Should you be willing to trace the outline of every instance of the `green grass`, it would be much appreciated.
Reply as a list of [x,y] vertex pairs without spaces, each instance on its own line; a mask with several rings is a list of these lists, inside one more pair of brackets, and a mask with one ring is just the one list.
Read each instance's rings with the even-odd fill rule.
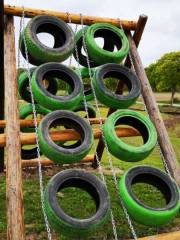
[[[41,208],[38,175],[36,171],[28,170],[23,171],[24,186],[23,192],[24,194],[25,222],[26,234],[27,239],[45,240],[47,237],[44,223]],[[77,216],[81,218],[88,216],[94,212],[94,204],[86,193],[71,188],[63,191],[58,197],[61,205],[66,212],[72,216]],[[118,194],[115,189],[113,180],[111,175],[106,175],[105,177],[109,193],[110,193],[112,210],[115,217],[116,225],[119,239],[131,238],[131,234],[122,210],[119,203]],[[165,203],[161,193],[154,188],[145,184],[137,184],[133,189],[136,195],[138,195],[144,203],[154,207],[163,206]],[[124,171],[135,165],[141,165],[145,164],[157,167],[163,170],[163,165],[159,154],[159,150],[156,148],[149,157],[142,161],[137,163],[128,163],[112,157],[114,167],[119,168]],[[180,214],[170,223],[160,228],[148,227],[133,222],[138,236],[145,236],[163,232],[169,232],[175,230],[180,230]],[[6,240],[6,213],[5,190],[5,175],[0,175],[0,239]],[[180,161],[180,124],[177,124],[173,127],[168,129],[169,135],[177,156],[179,163]],[[107,240],[113,239],[113,237],[111,221],[110,221],[101,229],[87,239]],[[43,170],[44,184],[45,186],[48,181],[54,174],[60,170],[60,168],[56,167],[52,169],[50,168]],[[104,151],[102,164],[107,170],[109,166],[106,152]],[[132,137],[127,139],[126,140],[131,144],[141,141],[140,137]],[[107,113],[107,108],[101,108],[101,113],[104,118]],[[173,117],[163,113],[163,119],[168,119]],[[60,237],[53,232],[53,239],[56,240]],[[70,240],[63,236],[59,239]],[[119,180],[121,176],[117,174],[118,180]],[[96,175],[99,176],[98,172]]]

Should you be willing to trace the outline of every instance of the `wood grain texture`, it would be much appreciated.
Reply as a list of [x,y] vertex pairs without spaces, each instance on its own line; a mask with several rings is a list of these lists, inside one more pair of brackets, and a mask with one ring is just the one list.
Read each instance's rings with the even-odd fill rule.
[[[50,132],[50,135],[53,141],[64,141],[79,140],[80,138],[79,134],[74,130],[68,129],[66,130],[56,131]],[[130,128],[116,128],[116,133],[118,137],[127,137],[138,136],[140,135],[138,131],[134,129]],[[35,133],[21,133],[20,136],[20,141],[22,145],[29,145],[34,144],[36,143],[35,138]],[[0,147],[1,147],[5,146],[6,142],[6,134],[0,134]],[[99,129],[93,129],[94,138],[97,139],[101,137],[101,130]]]
[[180,186],[180,170],[179,165],[177,161],[175,153],[171,143],[166,129],[161,115],[158,107],[156,101],[155,97],[153,93],[149,82],[146,74],[140,57],[137,50],[136,45],[132,36],[130,32],[127,34],[130,44],[130,51],[135,69],[137,75],[140,80],[141,84],[142,91],[142,95],[145,102],[146,107],[150,117],[156,128],[158,136],[158,141],[162,152],[167,164],[170,171],[170,172]]
[[[20,127],[33,127],[34,125],[34,120],[26,119],[21,119],[19,120],[20,122]],[[97,118],[90,118],[89,121],[90,119],[90,124],[99,124],[100,120]],[[6,124],[6,121],[4,120],[0,120],[0,128],[5,128]],[[104,122],[106,119],[107,118],[103,118],[102,120],[103,124]],[[37,119],[38,124],[39,124],[41,120],[39,119]]]
[[[34,167],[38,166],[38,159],[33,159],[29,160],[22,160],[22,166],[23,168],[28,167]],[[55,164],[54,162],[48,159],[41,159],[41,161],[40,161],[42,166],[50,166]],[[80,161],[80,163],[85,163],[92,162],[94,158],[94,155],[87,155],[85,158]]]
[[[0,3],[0,119],[4,119],[4,0],[1,0]],[[4,168],[4,149],[2,148],[0,148],[0,172],[3,172]],[[4,131],[4,129],[0,129],[0,133],[3,133]]]
[[165,233],[152,236],[142,237],[144,238],[139,238],[139,240],[179,240],[180,238],[180,231],[176,231],[176,232]]
[[18,115],[19,115],[18,106],[18,94],[17,90],[16,67],[15,47],[14,26],[14,21],[12,16],[7,16],[6,20],[5,31],[5,97],[6,101],[5,105],[6,127],[6,149],[7,153],[6,166],[6,191],[7,213],[7,240],[24,240],[24,225],[23,206],[22,183],[22,175],[21,162],[20,151],[21,147],[20,140],[20,129]]
[[[91,25],[95,23],[102,23],[100,22],[108,23],[112,23],[110,24],[120,27],[120,22],[124,29],[129,30],[135,30],[137,26],[137,21],[121,20],[109,18],[96,17],[90,16],[85,16],[84,14],[83,19],[83,23],[86,25]],[[53,16],[57,17],[66,22],[70,22],[69,21],[67,13],[45,10],[34,9],[28,8],[24,8],[25,13],[25,17],[31,18],[38,15],[44,15]],[[5,14],[9,15],[18,16],[22,16],[23,10],[23,8],[21,7],[11,6],[6,4],[4,8]],[[80,14],[77,14],[69,13],[69,17],[71,18],[72,23],[78,24],[82,23],[81,22]]]

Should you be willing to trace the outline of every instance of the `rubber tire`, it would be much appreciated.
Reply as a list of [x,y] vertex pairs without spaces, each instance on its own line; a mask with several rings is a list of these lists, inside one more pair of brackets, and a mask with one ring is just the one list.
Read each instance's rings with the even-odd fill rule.
[[[93,108],[92,104],[87,103],[87,107],[89,118],[96,118],[96,111],[94,107]],[[82,103],[74,110],[74,112],[85,111],[86,113],[86,111],[85,107],[84,102],[80,102]],[[84,117],[87,118],[87,115]]]
[[[142,160],[146,158],[152,151],[156,145],[157,141],[157,135],[156,130],[153,124],[149,118],[143,115],[138,112],[131,110],[118,110],[110,115],[107,119],[103,127],[104,133],[107,143],[109,151],[116,157],[120,159],[121,160],[129,162],[134,162]],[[125,124],[133,127],[138,130],[141,135],[142,135],[144,142],[144,144],[140,146],[136,147],[137,146],[132,146],[124,142],[116,135],[115,126],[119,124]]]
[[[76,50],[74,50],[73,55],[77,62],[79,62],[79,64],[85,67],[88,67],[87,60],[87,56],[86,56],[82,54],[83,44],[83,32],[84,30],[84,35],[86,34],[87,30],[90,27],[84,27],[84,28],[78,31],[75,36],[75,44],[77,48],[77,54],[76,54]],[[104,39],[104,44],[103,49],[110,51],[113,51],[114,49],[114,43],[111,43],[110,37],[105,33],[102,31],[95,37],[103,37]],[[102,64],[100,62],[100,64],[94,61],[88,56],[89,60],[90,67],[93,68],[98,66]],[[77,56],[75,55],[78,55],[78,59]],[[89,54],[89,51],[88,52]]]
[[[78,75],[71,69],[61,64],[57,63],[47,63],[38,67],[33,74],[31,82],[35,100],[41,105],[48,109],[55,110],[61,109],[66,110],[64,109],[72,110],[76,108],[82,100],[83,98],[83,87],[80,79]],[[63,80],[70,84],[71,88],[73,89],[70,95],[64,96],[57,96],[50,93],[46,90],[45,90],[43,85],[42,82],[43,79],[46,74],[51,74],[52,79],[53,78],[57,78],[58,77]]]
[[[96,116],[96,112],[93,106],[92,105],[87,103],[87,107],[89,118],[95,118]],[[78,140],[78,141],[71,145],[67,145],[69,146],[64,145],[64,143],[61,144],[61,146],[63,146],[65,148],[73,148],[77,147],[81,145],[81,140]],[[75,112],[84,111],[86,112],[85,106],[83,102],[77,107],[78,108],[73,111]],[[70,129],[68,128],[70,127],[66,126],[65,125],[66,129]],[[83,118],[87,118],[87,114],[86,116]]]
[[[50,113],[44,117],[39,126],[38,129],[39,142],[40,148],[44,155],[58,164],[63,164],[79,162],[81,160],[87,155],[91,148],[93,143],[93,135],[91,127],[86,120],[85,120],[76,114],[72,112],[68,111],[63,111],[59,110],[51,113]],[[56,122],[75,129],[82,137],[82,141],[81,145],[75,148],[63,148],[63,146],[59,146],[53,142],[49,135],[49,127],[53,125],[52,124]]]
[[[50,224],[53,229],[58,232],[64,235],[74,238],[75,237],[80,237],[80,236],[84,237],[89,235],[96,231],[106,223],[109,218],[110,212],[110,201],[109,197],[108,192],[105,185],[95,176],[90,173],[80,170],[76,170],[70,169],[62,171],[54,176],[49,182],[44,194],[45,210]],[[59,205],[56,197],[56,193],[66,187],[77,187],[86,191],[92,196],[96,204],[97,212],[92,217],[84,219],[79,219],[73,218],[69,216],[61,209]]]
[[[86,100],[86,101],[90,101],[94,99],[94,95],[91,87],[91,83],[89,84],[88,89],[85,89],[85,85],[86,85],[84,82],[84,93]],[[83,67],[85,68],[80,68],[80,72],[81,76],[80,76],[82,79],[83,80],[86,78],[90,78],[89,73],[89,72],[88,68]],[[95,71],[96,70],[91,68],[91,76],[93,77],[95,72]],[[75,69],[77,70],[75,70],[77,74],[79,74],[79,70]]]
[[[127,55],[129,51],[129,43],[124,31],[108,23],[98,23],[91,25],[87,30],[85,35],[85,39],[90,59],[91,59],[95,62],[100,64],[101,65],[107,63],[121,63],[123,60]],[[117,52],[108,51],[99,47],[94,38],[102,31],[105,31],[111,40],[111,42],[117,46],[118,50]],[[121,42],[121,44],[118,43]]]
[[[63,21],[56,17],[43,15],[34,17],[30,20],[20,36],[20,40],[19,43],[21,52],[25,59],[26,59],[25,49],[24,44],[23,33],[25,38],[29,57],[29,62],[34,65],[39,65],[48,62],[61,62],[67,59],[72,53],[74,49],[74,34],[70,26]],[[43,32],[49,33],[54,36],[55,43],[53,48],[47,46],[40,42],[37,36],[37,34]]]
[[[25,160],[34,159],[38,157],[37,151],[37,147],[34,147],[30,149],[23,149],[21,146],[21,158]],[[29,105],[25,105],[22,107],[20,109],[19,115],[20,119],[24,119],[31,114],[33,114],[32,104],[27,104]],[[36,113],[37,113],[45,115],[49,113],[50,111],[44,108],[43,107],[36,104],[35,103]],[[25,127],[20,129],[22,130],[20,131],[25,132],[33,132],[35,131],[33,127]],[[40,154],[41,156],[41,151]]]
[[[19,117],[20,119],[24,119],[30,115],[34,114],[33,113],[33,109],[32,104],[28,104],[23,106],[22,106],[19,111]],[[51,112],[51,111],[37,104],[35,104],[36,114],[39,114],[46,115]],[[20,131],[28,133],[28,132],[32,132],[36,131],[34,129],[34,127],[24,127],[20,129],[22,130]]]
[[[29,88],[29,78],[27,70],[25,71],[24,71],[19,75],[18,82],[18,91],[21,98],[27,102],[31,103],[32,102],[31,98],[31,94],[30,93],[27,89],[28,86]],[[54,78],[50,79],[46,79],[49,83],[48,89],[46,90],[52,94],[56,94],[58,90],[58,84],[56,79]],[[31,77],[36,68],[32,68],[31,67],[30,72]]]
[[25,68],[18,68],[17,71],[17,79],[19,79],[19,76],[24,72],[28,70]]
[[[105,64],[96,69],[96,71],[93,78],[93,84],[95,91],[97,97],[99,101],[107,106],[112,108],[115,109],[123,109],[127,108],[133,104],[139,96],[141,92],[141,87],[140,82],[136,75],[135,75],[133,71],[132,71],[126,67],[118,64],[108,63],[110,64]],[[106,77],[114,77],[122,80],[127,86],[129,90],[129,94],[128,95],[124,95],[116,94],[106,87],[105,83],[104,82],[104,78],[108,78]]]
[[[147,166],[139,166],[130,169],[123,175],[119,182],[119,190],[120,198],[122,199],[127,210],[132,219],[144,225],[150,226],[154,226],[158,227],[162,225],[166,224],[174,218],[178,212],[180,208],[180,194],[179,189],[176,183],[171,179],[170,179],[168,175],[156,168],[151,167]],[[137,183],[135,182],[147,183],[152,185],[158,188],[162,192],[166,199],[167,203],[166,207],[160,208],[153,208],[146,205],[142,203],[132,191],[132,184]]]

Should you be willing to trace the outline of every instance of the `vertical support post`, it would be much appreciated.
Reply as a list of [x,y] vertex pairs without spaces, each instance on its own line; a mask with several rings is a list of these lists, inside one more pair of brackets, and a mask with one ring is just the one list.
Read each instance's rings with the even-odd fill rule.
[[20,151],[21,147],[20,138],[20,128],[18,106],[17,80],[16,75],[16,67],[15,44],[14,25],[14,21],[13,16],[7,16],[5,24],[5,84],[5,97],[6,101],[5,105],[6,127],[6,148],[7,152],[6,169],[6,190],[7,212],[7,240],[24,240],[24,221],[23,206],[22,183],[22,173]]
[[[140,15],[137,23],[137,27],[135,32],[134,33],[133,38],[137,47],[138,47],[144,30],[148,17],[145,15]],[[104,148],[104,143],[102,138],[101,137],[98,143],[96,151],[97,151],[97,155],[100,162],[103,154]],[[123,90],[123,83],[120,81],[119,80],[115,93],[118,94],[122,94]],[[131,67],[131,63],[128,55],[127,57],[124,65],[130,68]],[[98,162],[95,155],[92,165],[95,168],[99,167],[98,166]],[[114,112],[114,109],[110,108],[108,112],[107,117],[112,113]]]
[[[4,120],[4,0],[1,0],[0,3],[0,120]],[[4,148],[0,148],[0,172],[3,172],[4,168]],[[0,129],[0,133],[4,133],[4,129]]]
[[144,100],[150,117],[156,128],[157,133],[158,135],[158,139],[160,147],[170,172],[179,185],[180,185],[180,170],[179,165],[177,161],[175,153],[171,143],[166,129],[162,118],[158,107],[156,101],[155,97],[153,93],[149,82],[142,63],[136,47],[136,45],[132,36],[131,33],[127,34],[130,45],[130,51],[135,69],[137,75],[141,82],[142,94]]

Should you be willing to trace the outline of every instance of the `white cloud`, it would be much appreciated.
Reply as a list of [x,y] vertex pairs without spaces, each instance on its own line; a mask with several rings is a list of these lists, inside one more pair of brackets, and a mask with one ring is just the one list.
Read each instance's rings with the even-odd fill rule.
[[145,0],[130,0],[124,1],[114,0],[106,0],[102,1],[92,0],[59,0],[61,1],[53,0],[46,0],[42,1],[32,0],[27,1],[21,0],[5,0],[5,3],[8,4],[21,6],[24,4],[25,7],[36,8],[60,11],[66,12],[66,11],[74,13],[81,13],[85,15],[88,15],[119,18],[123,19],[136,20],[140,14],[144,13],[148,15],[148,22],[139,48],[140,54],[145,65],[147,65],[154,61],[165,53],[172,51],[180,51],[180,30],[179,26],[180,18],[180,7],[179,0],[153,0],[149,1]]

